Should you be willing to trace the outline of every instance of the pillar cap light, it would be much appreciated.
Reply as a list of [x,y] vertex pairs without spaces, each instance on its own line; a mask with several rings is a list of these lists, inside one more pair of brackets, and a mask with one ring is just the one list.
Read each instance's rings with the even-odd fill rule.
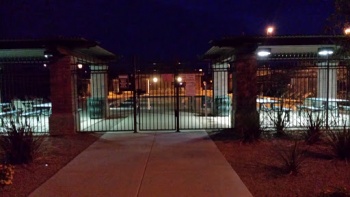
[[271,49],[269,48],[262,48],[257,50],[257,55],[260,57],[266,57],[270,55],[271,55]]
[[322,56],[326,56],[331,55],[334,53],[334,48],[332,47],[321,47],[323,48],[319,48],[318,51],[318,55]]

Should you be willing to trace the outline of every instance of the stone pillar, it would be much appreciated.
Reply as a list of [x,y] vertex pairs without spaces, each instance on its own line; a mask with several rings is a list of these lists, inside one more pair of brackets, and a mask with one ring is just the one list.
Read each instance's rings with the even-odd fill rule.
[[50,135],[59,135],[74,134],[77,129],[76,119],[78,118],[77,115],[77,100],[76,102],[77,95],[75,95],[77,92],[76,80],[76,76],[72,74],[72,69],[75,69],[74,58],[71,56],[65,56],[55,61],[50,64],[50,77],[51,91],[52,113],[49,118],[49,129]]
[[[325,61],[327,62],[322,62],[318,64],[317,81],[317,97],[322,98],[327,98],[327,88],[329,88],[328,95],[329,98],[337,98],[337,70],[336,68],[338,64],[338,62],[329,62]],[[327,71],[327,64],[329,64],[329,71]],[[328,76],[328,82],[327,79],[327,74]]]
[[257,70],[257,61],[255,55],[251,54],[241,54],[237,56],[234,64],[234,71],[233,76],[235,76],[234,80],[233,91],[234,99],[234,104],[233,108],[235,113],[234,123],[236,130],[242,134],[247,128],[252,127],[259,124],[259,118],[258,113],[256,109],[256,100],[258,92],[257,85],[257,76],[256,78]]
[[101,113],[99,114],[94,114],[97,115],[93,117],[91,113],[90,114],[90,118],[104,118],[109,117],[108,93],[108,81],[107,74],[108,66],[104,65],[92,65],[90,66],[91,74],[91,93],[90,104],[95,101],[100,102],[101,106],[93,106],[98,108],[101,107],[101,109],[97,109],[96,113]]
[[214,111],[212,112],[214,115],[223,116],[227,116],[230,114],[231,104],[231,100],[229,96],[228,95],[228,70],[229,64],[227,63],[216,63],[212,65],[213,71],[213,93],[214,105],[212,109]]

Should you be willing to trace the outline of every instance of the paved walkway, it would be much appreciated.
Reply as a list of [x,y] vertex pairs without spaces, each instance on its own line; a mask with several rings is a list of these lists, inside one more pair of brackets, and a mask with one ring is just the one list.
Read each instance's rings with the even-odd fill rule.
[[56,174],[33,192],[30,196],[35,197],[47,196],[54,197],[85,197],[89,196],[120,197],[221,197],[240,197],[251,196],[249,191],[204,131],[192,132],[174,133],[164,132],[128,134],[114,133],[106,133],[102,137],[74,159]]

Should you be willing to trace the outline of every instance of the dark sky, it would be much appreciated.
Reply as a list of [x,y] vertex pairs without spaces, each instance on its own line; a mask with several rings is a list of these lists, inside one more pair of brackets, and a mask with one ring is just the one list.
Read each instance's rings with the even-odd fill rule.
[[272,24],[276,26],[276,34],[282,35],[291,34],[322,34],[326,23],[326,19],[333,10],[333,0],[108,0],[0,0],[0,33],[1,39],[36,38],[61,35],[71,37],[77,36],[99,41],[103,47],[114,53],[126,56],[137,55],[152,60],[170,60],[195,59],[197,55],[202,55],[210,46],[208,41],[230,35],[254,35],[263,34],[266,26]]

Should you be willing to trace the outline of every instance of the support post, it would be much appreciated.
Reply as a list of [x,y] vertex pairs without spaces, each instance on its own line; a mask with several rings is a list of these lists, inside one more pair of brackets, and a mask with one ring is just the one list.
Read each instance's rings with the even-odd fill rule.
[[256,58],[254,54],[238,54],[234,63],[236,79],[234,86],[234,96],[235,120],[234,118],[236,131],[238,131],[240,135],[243,135],[246,129],[251,125],[259,125],[259,115],[256,109],[257,88],[256,83],[257,62]]
[[59,58],[50,64],[50,75],[51,91],[52,113],[49,118],[49,129],[50,135],[60,135],[75,134],[77,130],[76,119],[77,104],[76,75],[72,74],[72,70],[77,69],[73,67],[77,65],[75,65],[74,57],[68,55]]

